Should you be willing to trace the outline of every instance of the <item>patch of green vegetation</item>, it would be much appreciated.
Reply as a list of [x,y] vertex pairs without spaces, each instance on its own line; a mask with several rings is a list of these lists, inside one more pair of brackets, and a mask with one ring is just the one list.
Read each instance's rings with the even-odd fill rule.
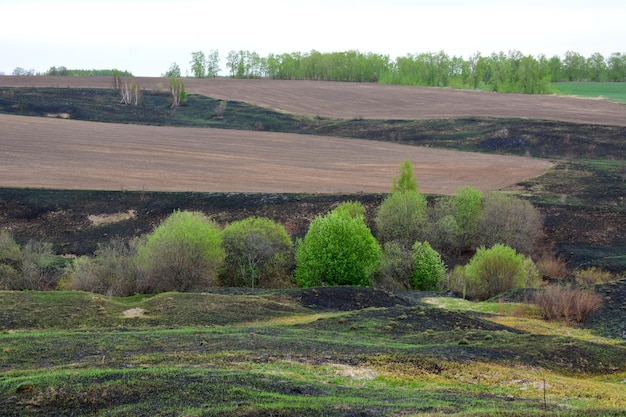
[[620,82],[560,82],[551,84],[554,90],[560,94],[567,95],[572,95],[584,97],[599,98],[605,98],[620,102],[626,102],[626,83]]

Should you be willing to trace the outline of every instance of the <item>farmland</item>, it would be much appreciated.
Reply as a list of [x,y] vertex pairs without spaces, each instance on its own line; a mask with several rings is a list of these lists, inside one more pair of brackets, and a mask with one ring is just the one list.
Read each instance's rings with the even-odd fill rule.
[[[38,237],[52,241],[59,252],[82,254],[114,235],[129,237],[147,232],[175,208],[201,210],[222,224],[251,215],[261,215],[281,222],[293,236],[302,236],[312,218],[349,199],[363,201],[369,219],[382,200],[403,159],[412,159],[421,190],[430,194],[453,193],[458,185],[471,184],[484,190],[503,189],[534,202],[545,216],[546,246],[567,255],[573,266],[596,265],[624,272],[624,176],[626,106],[606,101],[362,84],[252,80],[185,80],[190,94],[188,106],[169,110],[167,93],[155,91],[165,79],[140,79],[146,103],[143,108],[121,106],[108,78],[0,77],[3,111],[0,117],[0,226],[11,229],[19,239]],[[118,298],[79,292],[0,292],[0,415],[259,416],[263,415],[576,416],[621,416],[626,407],[623,385],[626,377],[623,308],[626,284],[623,280],[595,287],[606,302],[601,313],[583,327],[542,320],[539,310],[511,294],[507,299],[473,303],[438,293],[396,292],[354,287],[268,290],[209,288],[203,293],[169,293]],[[222,100],[228,104],[221,115],[216,110]]]

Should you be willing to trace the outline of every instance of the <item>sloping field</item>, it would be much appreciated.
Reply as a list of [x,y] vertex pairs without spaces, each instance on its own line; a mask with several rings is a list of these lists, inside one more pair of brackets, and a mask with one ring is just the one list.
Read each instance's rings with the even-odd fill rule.
[[389,190],[392,177],[398,175],[398,165],[407,158],[411,160],[422,191],[429,193],[453,193],[459,186],[469,185],[485,190],[502,188],[542,174],[551,164],[544,160],[507,156],[496,156],[417,147],[372,141],[316,136],[216,129],[143,126],[4,115],[0,115],[0,186],[81,189],[238,192],[385,192]]
[[[209,79],[190,79],[185,79],[186,89],[190,92],[223,99],[242,101],[272,109],[308,115],[341,118],[402,119],[425,119],[469,116],[541,119],[585,123],[626,126],[626,105],[600,100],[544,95],[502,94],[481,91],[405,86],[397,86],[361,83],[306,81],[258,80],[241,80],[225,78]],[[112,77],[22,77],[2,76],[0,80],[0,86],[10,87],[14,86],[112,88]],[[136,77],[138,84],[147,90],[153,90],[160,82],[166,89],[170,81],[165,78]]]

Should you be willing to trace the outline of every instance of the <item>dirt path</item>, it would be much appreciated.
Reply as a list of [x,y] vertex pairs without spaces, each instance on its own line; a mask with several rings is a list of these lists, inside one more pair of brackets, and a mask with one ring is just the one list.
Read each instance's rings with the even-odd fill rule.
[[[600,100],[544,95],[506,94],[479,91],[407,86],[396,86],[365,83],[265,80],[240,80],[227,78],[207,79],[188,78],[184,80],[188,91],[217,98],[243,101],[269,108],[294,113],[342,118],[403,119],[426,119],[468,116],[542,119],[572,122],[626,126],[626,105]],[[112,88],[112,77],[23,77],[1,76],[0,86],[9,86]],[[170,80],[165,78],[137,77],[138,85],[147,90],[154,90],[159,82],[166,90]]]
[[520,157],[487,155],[417,147],[363,140],[265,132],[110,124],[69,120],[0,115],[0,186],[74,189],[141,190],[182,191],[347,193],[388,191],[393,177],[398,175],[398,165],[407,158],[411,160],[422,192],[451,194],[461,185],[470,185],[484,190],[499,189],[542,174],[551,166],[547,161]]

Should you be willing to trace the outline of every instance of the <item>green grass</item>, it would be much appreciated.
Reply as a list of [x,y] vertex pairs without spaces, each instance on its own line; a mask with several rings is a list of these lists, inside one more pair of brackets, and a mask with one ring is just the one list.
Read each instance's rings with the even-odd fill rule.
[[560,94],[592,98],[604,98],[620,102],[626,103],[626,83],[621,82],[560,82],[556,83],[552,83],[552,87]]
[[[623,341],[595,336],[587,331],[514,315],[516,308],[505,308],[499,303],[475,303],[446,297],[424,300],[397,299],[399,304],[351,311],[320,311],[299,306],[300,290],[277,291],[257,291],[247,295],[167,293],[150,297],[112,298],[77,292],[1,292],[0,303],[4,306],[0,320],[0,415],[9,415],[205,415],[298,415],[309,416],[332,415],[506,415],[547,416],[617,415],[625,407],[626,347]],[[122,318],[125,310],[145,307],[146,318]],[[69,310],[73,315],[71,326],[62,322]]]

